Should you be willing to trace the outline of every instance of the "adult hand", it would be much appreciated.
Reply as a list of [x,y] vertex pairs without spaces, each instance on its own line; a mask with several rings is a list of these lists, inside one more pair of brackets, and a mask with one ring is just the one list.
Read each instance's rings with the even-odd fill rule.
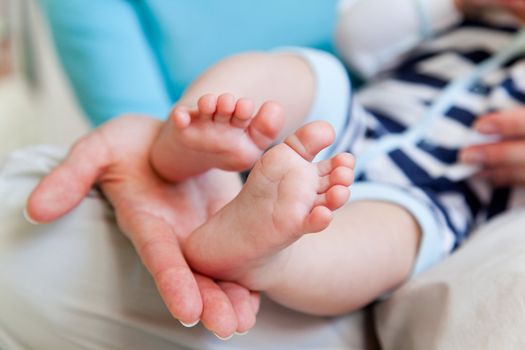
[[523,22],[525,19],[525,2],[522,0],[454,0],[459,10],[465,13],[474,13],[485,10],[496,9],[502,9],[514,15]]
[[227,337],[236,332],[244,332],[253,327],[259,304],[259,295],[237,284],[216,282],[205,276],[193,272],[187,264],[182,253],[181,246],[187,236],[239,192],[241,184],[235,174],[214,170],[177,184],[166,182],[155,173],[149,162],[149,151],[160,130],[162,123],[147,117],[129,116],[115,119],[92,132],[75,144],[64,161],[40,182],[29,198],[27,212],[30,218],[41,223],[50,222],[62,216],[79,204],[96,182],[114,207],[119,226],[129,238],[154,279],[161,296],[173,316],[186,324],[191,324],[200,319],[205,327],[221,337]]
[[461,152],[460,159],[466,163],[483,165],[483,171],[478,175],[486,179],[497,185],[525,185],[525,108],[519,108],[491,114],[482,117],[475,123],[474,128],[481,133],[489,135],[497,135],[501,136],[502,140],[496,143],[484,144],[472,146],[465,149]]

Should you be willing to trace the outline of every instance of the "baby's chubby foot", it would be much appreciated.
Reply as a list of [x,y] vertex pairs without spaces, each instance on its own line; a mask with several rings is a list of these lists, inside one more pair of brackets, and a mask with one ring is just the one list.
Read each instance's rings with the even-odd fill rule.
[[220,279],[237,281],[252,289],[264,289],[267,284],[267,276],[274,273],[265,270],[275,268],[274,262],[281,261],[286,248],[306,233],[312,233],[324,230],[330,223],[333,211],[345,204],[349,196],[349,186],[353,180],[353,172],[354,160],[352,155],[343,153],[321,163],[311,163],[317,153],[332,143],[334,138],[333,128],[323,122],[314,122],[302,127],[282,143],[270,149],[255,165],[243,189],[235,199],[224,207],[206,223],[195,231],[185,243],[185,254],[191,266],[198,271]]
[[283,111],[279,104],[272,102],[265,102],[256,113],[253,101],[244,98],[236,99],[232,94],[223,94],[219,96],[211,94],[203,95],[198,101],[197,108],[191,109],[184,106],[176,106],[173,110],[168,121],[164,126],[154,147],[151,156],[152,163],[157,172],[164,178],[171,181],[178,181],[206,171],[212,168],[218,168],[229,171],[241,171],[250,168],[261,155],[264,150],[275,140],[284,123]]

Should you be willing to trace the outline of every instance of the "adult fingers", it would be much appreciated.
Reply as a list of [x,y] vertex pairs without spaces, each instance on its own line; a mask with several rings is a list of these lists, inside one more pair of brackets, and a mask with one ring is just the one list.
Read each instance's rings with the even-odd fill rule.
[[250,300],[252,308],[255,314],[257,314],[259,311],[261,298],[260,297],[260,293],[251,291],[250,294]]
[[490,167],[499,166],[518,167],[525,166],[525,140],[511,140],[497,143],[482,145],[477,145],[466,148],[460,154],[460,158],[463,162],[471,164],[476,164]]
[[477,176],[486,180],[497,186],[503,186],[518,185],[525,186],[525,165],[520,167],[498,167],[484,170]]
[[99,133],[95,131],[81,139],[73,146],[64,161],[47,175],[40,182],[30,195],[27,206],[26,212],[30,219],[40,223],[44,223],[52,221],[62,216],[79,204],[88,193],[100,174],[111,164],[111,157]]
[[203,303],[199,289],[193,273],[187,264],[181,250],[176,236],[169,225],[162,219],[145,212],[136,212],[117,206],[116,211],[119,225],[129,237],[133,244],[143,263],[154,278],[158,290],[167,307],[173,316],[185,325],[194,324],[199,320],[203,307]]
[[474,128],[478,131],[485,134],[501,135],[505,138],[525,137],[525,108],[516,108],[505,111],[489,114],[478,119],[478,121],[474,124]]
[[219,282],[218,284],[228,297],[236,314],[237,320],[237,326],[236,333],[241,334],[245,333],[255,326],[256,320],[256,315],[258,311],[258,304],[254,308],[253,301],[254,303],[253,296],[255,294],[257,297],[257,303],[259,302],[258,293],[254,293],[245,288],[235,283],[229,282]]
[[221,339],[225,340],[230,338],[235,332],[238,326],[236,313],[232,304],[228,296],[215,281],[207,277],[197,274],[195,276],[202,296],[203,308],[201,319],[203,325]]

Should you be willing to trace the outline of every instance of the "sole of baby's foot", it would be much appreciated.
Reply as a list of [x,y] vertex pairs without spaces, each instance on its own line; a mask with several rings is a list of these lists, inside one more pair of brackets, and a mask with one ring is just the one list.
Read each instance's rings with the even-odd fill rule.
[[158,140],[154,146],[151,159],[155,170],[163,177],[171,181],[178,181],[204,172],[212,168],[217,168],[229,171],[241,171],[251,168],[262,153],[266,149],[272,144],[283,126],[284,120],[283,111],[279,104],[270,101],[265,103],[256,112],[253,101],[243,98],[237,99],[231,94],[214,95],[209,94],[203,96],[198,100],[197,108],[192,109],[182,106],[176,106],[171,113],[169,121],[165,124]]
[[271,148],[255,165],[244,187],[237,197],[223,208],[206,223],[194,232],[185,243],[185,254],[191,266],[198,271],[219,279],[236,281],[252,289],[263,291],[270,282],[268,278],[279,262],[284,261],[288,247],[305,234],[319,232],[328,227],[332,217],[332,212],[345,204],[350,194],[348,186],[352,183],[354,160],[350,154],[342,153],[328,160],[317,163],[311,163],[317,153],[331,144],[334,138],[334,130],[325,122],[314,122],[302,127],[282,143]]

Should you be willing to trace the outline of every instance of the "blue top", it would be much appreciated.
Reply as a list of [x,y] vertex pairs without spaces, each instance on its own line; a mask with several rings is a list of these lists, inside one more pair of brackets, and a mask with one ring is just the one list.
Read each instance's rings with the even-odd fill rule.
[[262,1],[228,0],[40,0],[43,9],[48,18],[59,55],[72,84],[80,104],[93,124],[97,125],[122,113],[144,113],[159,118],[165,117],[174,101],[178,99],[186,86],[207,67],[228,55],[249,50],[265,50],[280,46],[305,46],[332,51],[331,41],[337,0],[268,0]]

